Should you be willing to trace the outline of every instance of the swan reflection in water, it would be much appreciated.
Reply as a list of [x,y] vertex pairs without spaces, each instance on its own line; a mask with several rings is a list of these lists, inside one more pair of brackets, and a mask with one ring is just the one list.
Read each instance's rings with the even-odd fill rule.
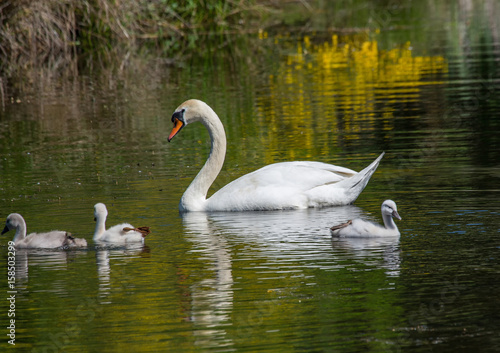
[[193,331],[197,338],[197,344],[207,347],[220,347],[226,345],[232,345],[232,340],[227,337],[225,330],[219,327],[229,325],[233,306],[233,291],[232,258],[227,240],[224,233],[220,231],[218,226],[208,219],[208,214],[201,212],[183,214],[183,222],[188,234],[188,238],[193,244],[193,251],[199,255],[201,260],[208,264],[210,270],[214,273],[213,277],[203,279],[191,287],[191,320],[202,329]]
[[397,277],[400,275],[400,266],[401,262],[400,253],[399,237],[383,238],[340,238],[332,237],[331,243],[334,250],[341,250],[351,255],[352,259],[357,260],[367,265],[371,265],[376,267],[385,269],[386,276]]
[[212,213],[194,212],[182,214],[184,226],[188,232],[194,236],[202,234],[206,237],[218,232],[231,235],[231,240],[251,247],[255,247],[259,254],[274,258],[292,256],[297,259],[304,258],[310,259],[316,253],[325,251],[325,240],[330,239],[329,230],[332,222],[344,221],[350,217],[359,217],[363,211],[358,207],[351,205],[347,206],[317,209],[312,208],[303,210],[272,211],[234,212],[216,212]]
[[193,243],[192,252],[196,252],[206,264],[206,268],[214,272],[212,277],[203,279],[192,287],[192,309],[191,319],[203,329],[196,331],[205,344],[222,344],[214,336],[227,340],[222,326],[230,323],[233,301],[234,282],[232,268],[233,255],[232,248],[244,243],[244,247],[238,247],[238,258],[266,258],[266,263],[273,268],[298,262],[298,267],[302,269],[302,263],[307,262],[307,268],[316,267],[338,269],[339,262],[347,257],[364,262],[376,263],[376,267],[388,269],[392,276],[399,270],[399,239],[342,239],[338,241],[331,241],[330,230],[331,224],[343,222],[347,219],[357,218],[363,215],[364,211],[355,205],[341,207],[284,211],[248,212],[217,212],[213,213],[191,212],[181,214],[186,233],[187,239]]
[[[135,258],[149,252],[149,247],[140,243],[122,245],[100,245],[96,246],[96,258],[99,287],[99,297],[100,304],[110,304],[111,300],[110,295],[112,291],[111,284],[111,278],[112,272],[110,260],[124,258]],[[117,278],[127,278],[123,266],[119,266],[112,274]],[[123,282],[119,282],[122,286],[126,286],[127,284]]]
[[73,261],[77,257],[86,253],[83,251],[75,250],[71,251],[56,249],[16,249],[15,256],[15,282],[16,290],[27,290],[28,286],[27,285],[29,278],[30,267],[34,267],[45,270],[66,270],[69,262]]

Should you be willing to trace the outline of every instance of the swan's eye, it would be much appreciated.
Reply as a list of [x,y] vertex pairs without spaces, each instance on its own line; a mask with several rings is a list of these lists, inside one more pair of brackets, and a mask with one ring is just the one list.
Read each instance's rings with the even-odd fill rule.
[[184,122],[184,117],[185,109],[181,109],[180,111],[176,112],[173,113],[171,120],[173,122],[175,122],[176,119],[181,121]]

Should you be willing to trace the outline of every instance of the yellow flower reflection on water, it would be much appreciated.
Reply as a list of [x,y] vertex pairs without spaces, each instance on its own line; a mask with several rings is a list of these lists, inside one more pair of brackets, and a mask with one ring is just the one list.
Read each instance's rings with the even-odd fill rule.
[[[289,53],[280,62],[276,73],[269,76],[268,94],[259,96],[258,113],[259,118],[266,119],[266,125],[270,130],[266,140],[269,150],[275,151],[283,137],[279,131],[287,131],[289,138],[286,143],[289,148],[284,159],[315,157],[311,151],[329,154],[335,146],[340,132],[345,140],[359,138],[360,133],[367,134],[374,130],[376,121],[382,121],[385,130],[392,130],[396,104],[419,105],[421,101],[421,88],[425,85],[438,85],[443,83],[438,79],[448,71],[447,64],[443,56],[415,56],[409,41],[391,50],[381,50],[377,41],[368,39],[368,34],[355,34],[341,37],[334,35],[328,40],[322,41],[306,36],[287,49]],[[331,132],[326,140],[319,141],[317,134],[326,131]],[[274,157],[269,155],[266,162],[272,162]],[[299,151],[310,151],[298,156]]]

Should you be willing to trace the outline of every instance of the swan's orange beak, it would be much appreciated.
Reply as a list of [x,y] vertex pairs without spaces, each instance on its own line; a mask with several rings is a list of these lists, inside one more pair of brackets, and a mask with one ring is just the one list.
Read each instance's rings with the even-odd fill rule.
[[168,138],[168,142],[170,142],[177,133],[181,130],[184,125],[184,123],[179,119],[175,118],[173,119],[174,123],[174,126]]

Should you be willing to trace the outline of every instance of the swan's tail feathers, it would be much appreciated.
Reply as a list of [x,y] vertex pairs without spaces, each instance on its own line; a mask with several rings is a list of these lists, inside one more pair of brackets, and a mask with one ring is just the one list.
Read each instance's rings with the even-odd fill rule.
[[358,197],[364,189],[373,174],[376,170],[379,164],[385,153],[386,152],[382,152],[378,158],[374,160],[371,164],[355,175],[342,181],[337,184],[340,187],[344,188],[347,195],[350,201],[349,203],[353,203]]
[[141,233],[143,238],[147,236],[151,231],[150,232],[150,227],[144,226],[142,227],[134,228],[124,227],[123,230],[124,232],[135,231]]

